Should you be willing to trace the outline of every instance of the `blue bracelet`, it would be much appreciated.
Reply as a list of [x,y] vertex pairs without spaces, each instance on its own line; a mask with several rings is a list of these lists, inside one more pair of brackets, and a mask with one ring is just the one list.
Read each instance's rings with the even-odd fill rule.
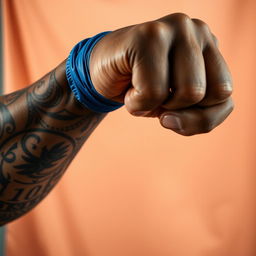
[[98,34],[90,38],[85,39],[78,43],[71,51],[66,63],[66,74],[69,85],[75,96],[77,100],[83,104],[87,108],[95,112],[104,113],[113,111],[123,106],[123,103],[116,102],[106,98],[97,92],[92,83],[90,76],[89,67],[90,55],[93,48],[99,40],[112,31],[106,31]]

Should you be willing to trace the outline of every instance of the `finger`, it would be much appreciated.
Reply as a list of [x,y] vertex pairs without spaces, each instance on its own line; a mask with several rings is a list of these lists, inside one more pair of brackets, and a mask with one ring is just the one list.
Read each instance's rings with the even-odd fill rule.
[[128,111],[132,114],[139,115],[137,114],[143,111],[150,111],[161,105],[165,101],[169,94],[168,75],[168,57],[169,41],[166,36],[159,24],[156,25],[152,22],[147,24],[141,29],[142,31],[138,38],[138,44],[137,49],[134,49],[134,60],[132,64],[132,81],[131,79],[132,87],[126,92],[125,99],[125,104]]
[[219,42],[216,36],[212,33],[211,32],[211,37],[213,41],[215,46],[218,48],[219,48]]
[[197,134],[206,133],[210,131],[224,121],[227,117],[233,110],[233,102],[230,97],[226,102],[210,107],[204,108],[200,108],[195,106],[184,110],[168,111],[164,112],[160,117],[160,122],[163,127],[173,130],[177,133],[185,136],[189,136]]
[[178,44],[173,50],[170,55],[169,70],[170,76],[169,80],[171,91],[169,98],[165,103],[163,107],[170,110],[175,109],[185,108],[193,105],[199,102],[204,98],[206,89],[206,79],[204,63],[204,59],[199,45],[194,41],[187,42],[186,40],[183,41],[178,43]]
[[198,105],[203,106],[210,106],[221,103],[227,99],[232,93],[232,80],[230,72],[226,63],[219,50],[212,41],[205,49],[203,52],[206,72],[207,82],[207,87],[206,94],[204,98]]

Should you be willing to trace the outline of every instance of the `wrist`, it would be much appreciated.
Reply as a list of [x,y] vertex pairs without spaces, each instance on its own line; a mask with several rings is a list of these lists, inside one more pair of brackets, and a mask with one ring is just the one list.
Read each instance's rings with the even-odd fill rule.
[[100,39],[110,32],[103,32],[98,34],[93,37],[83,40],[76,45],[72,50],[67,60],[66,65],[66,75],[68,83],[75,96],[77,100],[87,108],[95,112],[100,113],[105,113],[113,111],[123,106],[123,104],[106,98],[102,95],[95,89],[93,84],[91,80],[89,67],[90,65],[90,55],[93,48]]

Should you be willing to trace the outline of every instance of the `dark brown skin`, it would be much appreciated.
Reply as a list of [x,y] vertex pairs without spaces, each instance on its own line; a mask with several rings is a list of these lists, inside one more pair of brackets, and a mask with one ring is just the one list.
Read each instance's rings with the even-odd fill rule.
[[[232,85],[231,77],[226,64],[216,45],[216,40],[205,23],[199,20],[194,20],[183,14],[172,14],[157,20],[123,28],[115,31],[107,35],[99,41],[93,50],[90,63],[91,78],[97,91],[108,98],[120,102],[124,102],[127,109],[132,115],[150,117],[158,117],[162,126],[183,135],[190,135],[208,132],[217,126],[229,115],[233,108],[233,104],[231,99]],[[105,115],[90,111],[77,102],[68,85],[66,78],[64,61],[54,70],[30,86],[14,93],[0,97],[0,224],[3,225],[23,215],[39,203],[51,190],[59,180],[83,144]]]
[[130,113],[137,116],[159,117],[161,125],[183,135],[191,135],[208,132],[217,126],[229,115],[233,108],[233,104],[230,96],[232,92],[232,79],[227,66],[218,49],[216,39],[206,24],[198,19],[190,19],[186,14],[177,13],[163,17],[157,20],[121,29],[107,35],[97,44],[92,52],[90,66],[91,78],[97,91],[106,97],[120,102],[124,102],[127,109]]

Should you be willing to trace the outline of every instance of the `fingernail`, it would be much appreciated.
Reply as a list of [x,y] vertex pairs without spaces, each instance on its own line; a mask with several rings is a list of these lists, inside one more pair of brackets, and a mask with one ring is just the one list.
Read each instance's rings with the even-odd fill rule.
[[182,126],[180,118],[179,118],[175,116],[169,115],[165,115],[162,120],[162,123],[164,127],[175,130],[182,130]]

